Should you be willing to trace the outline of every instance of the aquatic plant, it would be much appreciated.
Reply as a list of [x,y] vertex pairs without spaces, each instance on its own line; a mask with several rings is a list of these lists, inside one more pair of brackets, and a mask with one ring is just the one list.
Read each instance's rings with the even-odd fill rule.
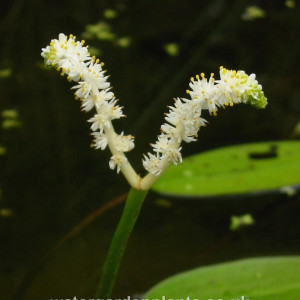
[[182,163],[181,146],[183,141],[189,143],[197,140],[199,129],[208,122],[202,117],[202,111],[207,110],[212,115],[216,116],[218,109],[232,106],[241,103],[249,104],[257,108],[265,108],[267,101],[261,86],[256,79],[255,74],[248,75],[243,71],[229,70],[221,66],[219,71],[220,79],[216,80],[213,73],[207,78],[204,73],[191,78],[189,88],[185,91],[190,98],[174,98],[174,106],[168,106],[169,110],[165,115],[165,123],[161,125],[161,132],[156,141],[151,144],[153,151],[145,154],[142,162],[147,174],[141,178],[134,170],[125,154],[134,148],[134,136],[115,132],[112,121],[124,117],[123,107],[119,106],[105,70],[103,69],[104,63],[90,54],[84,40],[76,42],[76,37],[72,35],[67,36],[61,33],[57,39],[53,39],[47,47],[42,49],[42,55],[46,66],[54,68],[62,74],[67,76],[68,81],[77,83],[73,87],[75,98],[80,100],[82,110],[88,112],[94,109],[96,114],[87,121],[91,123],[91,128],[94,139],[92,145],[96,149],[104,150],[108,147],[112,154],[109,161],[110,168],[122,173],[132,188],[128,196],[124,211],[114,236],[103,270],[96,297],[109,298],[126,245],[128,239],[136,221],[140,209],[149,189],[167,169],[171,163],[175,164]]

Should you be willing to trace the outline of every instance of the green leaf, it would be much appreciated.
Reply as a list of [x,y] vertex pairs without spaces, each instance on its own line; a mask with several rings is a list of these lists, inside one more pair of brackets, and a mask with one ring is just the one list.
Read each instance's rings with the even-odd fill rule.
[[11,68],[8,68],[4,69],[0,69],[0,78],[7,78],[11,76],[12,74],[12,70]]
[[297,186],[300,182],[300,141],[282,141],[280,142],[274,142],[247,144],[222,148],[199,154],[184,159],[183,165],[177,166],[172,165],[157,183],[153,186],[153,190],[163,195],[174,196],[195,196],[200,197],[252,193],[268,191],[288,186]]
[[200,268],[182,273],[169,278],[156,285],[145,294],[142,298],[155,299],[162,299],[162,295],[167,299],[187,299],[188,296],[191,299],[205,300],[212,299],[233,300],[242,299],[257,300],[296,300],[300,299],[300,257],[294,256],[288,256],[284,257],[260,258],[248,259]]
[[19,117],[19,114],[17,110],[13,109],[5,109],[7,110],[3,110],[1,113],[1,115],[3,118],[16,119]]
[[112,9],[106,9],[103,14],[105,18],[109,19],[113,19],[117,17],[118,16],[118,12]]
[[103,21],[96,24],[90,24],[86,26],[86,33],[82,35],[85,38],[95,37],[96,38],[99,40],[103,40],[110,41],[115,40],[116,36],[115,35],[111,30],[111,26],[107,23]]
[[[7,151],[8,150],[4,147],[0,145],[0,156],[3,155],[5,155]],[[0,194],[1,196],[1,192]]]
[[173,56],[178,56],[179,54],[179,47],[177,43],[169,43],[164,45],[164,49],[168,55]]

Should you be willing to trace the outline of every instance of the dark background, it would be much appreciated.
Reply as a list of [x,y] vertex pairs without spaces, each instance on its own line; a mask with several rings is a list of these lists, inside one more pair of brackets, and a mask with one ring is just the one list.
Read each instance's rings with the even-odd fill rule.
[[[8,129],[1,128],[0,144],[7,149],[6,155],[0,156],[0,187],[2,191],[0,207],[9,210],[9,216],[0,216],[0,294],[1,299],[10,299],[25,278],[18,299],[46,299],[58,297],[92,297],[99,277],[102,262],[122,209],[120,205],[98,218],[64,243],[42,262],[40,261],[53,245],[83,219],[103,205],[129,190],[123,177],[108,168],[109,151],[96,151],[90,148],[89,124],[85,121],[91,116],[80,112],[80,106],[69,89],[71,85],[55,71],[45,70],[40,50],[61,32],[86,39],[87,44],[98,49],[107,69],[115,93],[127,117],[114,123],[116,129],[135,136],[135,148],[128,156],[138,172],[143,173],[141,166],[142,154],[150,150],[149,142],[155,141],[167,105],[172,104],[172,97],[184,97],[191,76],[201,72],[218,74],[219,66],[255,73],[269,101],[267,108],[261,111],[242,105],[218,113],[217,117],[203,116],[209,120],[209,127],[200,130],[198,142],[183,145],[183,156],[226,145],[248,142],[296,138],[295,127],[299,120],[300,111],[299,62],[300,51],[299,38],[299,2],[295,1],[295,8],[289,8],[284,1],[226,1],[222,0],[200,1],[193,0],[181,1],[174,0],[108,1],[77,0],[65,1],[17,0],[0,3],[0,70],[9,69],[12,75],[0,78],[0,110],[13,109],[18,110],[20,126]],[[203,264],[256,255],[293,254],[299,252],[299,221],[295,212],[299,209],[299,200],[290,198],[262,199],[263,205],[247,201],[227,204],[215,202],[213,206],[194,202],[173,202],[171,211],[155,205],[156,196],[152,195],[145,206],[129,245],[114,295],[121,297],[143,292],[160,280],[174,273]],[[251,212],[260,216],[263,221],[226,242],[229,218],[235,212]],[[86,26],[103,21],[114,35],[112,39],[104,40],[88,34]],[[246,8],[255,4],[265,11],[265,17],[251,20],[244,19]],[[175,57],[165,52],[165,44],[176,43],[180,52]],[[114,19],[104,17],[106,9],[112,9],[118,13]],[[129,37],[129,47],[121,47],[118,42],[121,37]]]

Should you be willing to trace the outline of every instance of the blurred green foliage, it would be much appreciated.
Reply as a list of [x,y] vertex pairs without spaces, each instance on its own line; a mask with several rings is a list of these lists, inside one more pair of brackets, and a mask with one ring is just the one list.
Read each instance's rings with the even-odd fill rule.
[[239,229],[244,226],[249,226],[254,224],[255,222],[251,214],[243,214],[245,215],[237,216],[232,216],[231,219],[230,230],[234,231]]
[[247,6],[245,12],[242,16],[243,19],[247,21],[250,21],[261,18],[264,18],[266,15],[265,11],[259,7],[255,6]]

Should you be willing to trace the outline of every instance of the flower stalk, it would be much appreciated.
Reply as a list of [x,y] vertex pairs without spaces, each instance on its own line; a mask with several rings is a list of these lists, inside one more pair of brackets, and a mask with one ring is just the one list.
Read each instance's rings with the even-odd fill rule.
[[132,188],[131,189],[128,195],[121,219],[120,220],[109,249],[109,251],[102,270],[102,274],[100,280],[95,296],[95,298],[108,299],[110,296],[118,271],[129,237],[136,222],[141,208],[148,191],[138,191]]

